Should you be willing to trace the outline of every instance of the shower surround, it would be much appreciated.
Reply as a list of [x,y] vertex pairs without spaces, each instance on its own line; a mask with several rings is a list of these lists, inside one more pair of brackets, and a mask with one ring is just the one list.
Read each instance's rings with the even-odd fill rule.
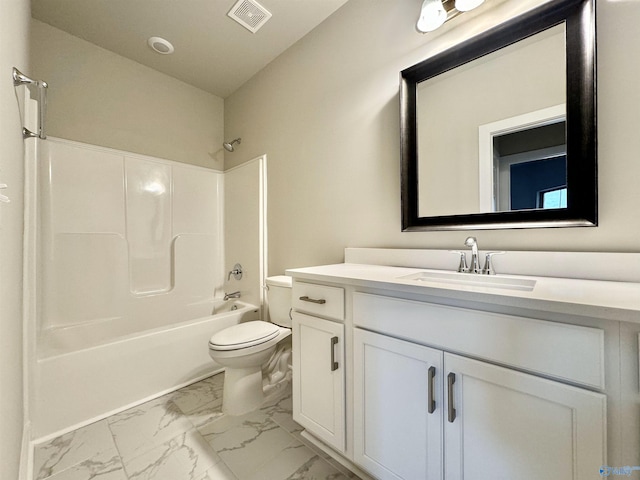
[[53,138],[38,141],[31,155],[27,154],[28,220],[27,249],[33,262],[27,262],[28,316],[30,334],[27,341],[32,360],[29,381],[33,438],[46,438],[204,377],[219,369],[208,356],[207,339],[216,331],[243,320],[259,318],[259,308],[251,304],[222,302],[224,279],[223,216],[224,174],[219,171]]

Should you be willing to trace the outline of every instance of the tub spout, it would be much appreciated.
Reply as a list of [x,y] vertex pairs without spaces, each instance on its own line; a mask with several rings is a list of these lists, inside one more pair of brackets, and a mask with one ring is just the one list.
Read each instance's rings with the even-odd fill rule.
[[226,301],[233,298],[240,298],[241,296],[241,292],[239,291],[235,291],[237,292],[228,293],[230,294],[225,293],[224,298],[225,302]]

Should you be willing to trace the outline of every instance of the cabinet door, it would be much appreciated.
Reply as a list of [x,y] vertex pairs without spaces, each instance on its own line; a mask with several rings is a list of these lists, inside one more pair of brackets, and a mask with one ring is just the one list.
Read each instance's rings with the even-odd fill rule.
[[445,353],[445,383],[447,404],[451,406],[451,415],[447,415],[444,422],[446,479],[453,480],[510,480],[514,479],[523,480],[579,480],[597,477],[601,465],[605,464],[606,412],[606,397],[600,394],[496,366]]
[[293,315],[293,418],[318,438],[340,451],[345,450],[345,409],[344,342],[344,324],[329,321],[296,312]]
[[355,328],[354,340],[354,460],[378,479],[435,480],[442,478],[443,391],[442,374],[443,352],[433,349]]

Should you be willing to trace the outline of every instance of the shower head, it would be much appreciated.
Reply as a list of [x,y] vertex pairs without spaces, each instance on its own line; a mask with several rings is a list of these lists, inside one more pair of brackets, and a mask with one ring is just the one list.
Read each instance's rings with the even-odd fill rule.
[[236,144],[237,142],[238,146],[241,142],[241,138],[238,138],[231,141],[232,142],[227,142],[223,143],[223,146],[227,151],[232,152],[234,151],[234,144]]

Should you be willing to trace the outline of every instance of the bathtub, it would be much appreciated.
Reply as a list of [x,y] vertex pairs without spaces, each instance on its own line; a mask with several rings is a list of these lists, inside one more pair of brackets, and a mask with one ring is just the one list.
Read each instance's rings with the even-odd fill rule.
[[[94,319],[76,324],[43,328],[38,339],[38,358],[41,359],[91,348],[102,345],[122,341],[143,335],[153,335],[163,330],[176,328],[206,321],[214,321],[213,317],[218,318],[217,325],[238,323],[231,320],[238,316],[238,311],[250,306],[243,302],[225,301],[221,299],[197,301],[191,304],[180,304],[168,295],[137,299],[123,306],[127,313],[119,317]],[[227,318],[226,313],[231,313]]]
[[[90,329],[81,325],[44,333],[40,340],[49,342],[46,353],[37,360],[34,386],[36,390],[33,417],[33,438],[42,441],[93,422],[192,383],[222,370],[208,355],[208,340],[214,333],[237,323],[259,319],[259,307],[243,302],[221,302],[200,306],[215,314],[139,332],[129,332],[126,326],[132,322],[109,322],[93,323]],[[104,343],[104,338],[109,338],[108,343]],[[88,341],[93,345],[87,349]]]

